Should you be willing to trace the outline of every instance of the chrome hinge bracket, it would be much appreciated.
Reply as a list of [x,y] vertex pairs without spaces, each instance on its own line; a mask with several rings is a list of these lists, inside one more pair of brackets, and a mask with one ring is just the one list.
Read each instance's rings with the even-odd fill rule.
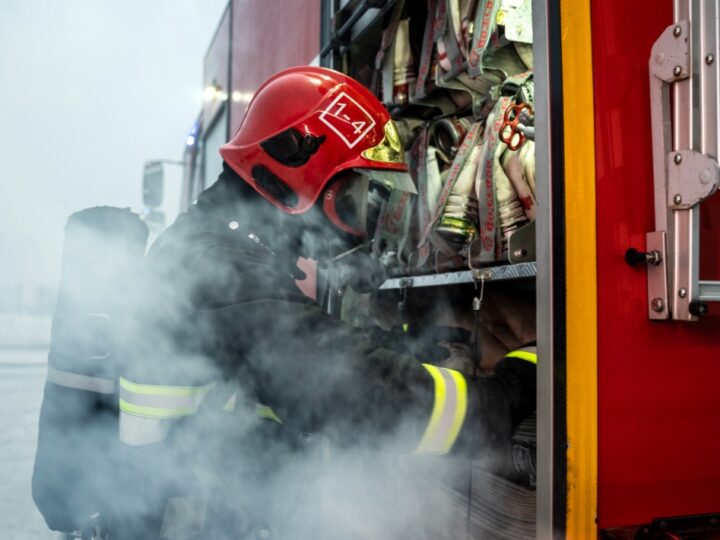
[[665,82],[669,83],[688,78],[691,72],[690,65],[690,52],[688,39],[689,35],[689,22],[684,20],[670,26],[661,34],[652,47],[650,66],[651,74]]
[[689,208],[698,204],[716,192],[720,175],[720,167],[715,159],[704,154],[691,150],[682,150],[675,152],[671,152],[667,157],[668,184],[667,193],[667,202],[669,208],[676,209]]

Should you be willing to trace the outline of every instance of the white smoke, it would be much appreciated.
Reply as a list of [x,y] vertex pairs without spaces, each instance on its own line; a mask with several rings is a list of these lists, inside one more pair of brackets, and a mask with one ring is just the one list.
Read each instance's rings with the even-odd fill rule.
[[[259,249],[253,242],[240,236],[263,221],[264,214],[245,206],[235,217],[240,227],[226,230],[228,245],[239,241],[240,251],[212,255],[205,249],[189,249],[191,256],[160,270],[165,280],[142,291],[139,300],[124,286],[106,300],[135,312],[138,304],[146,315],[139,319],[142,328],[117,326],[116,341],[133,345],[128,350],[149,353],[124,359],[118,351],[119,373],[141,383],[180,384],[217,382],[198,413],[177,423],[165,442],[147,447],[129,448],[116,444],[115,433],[100,426],[82,431],[83,442],[70,457],[81,460],[96,487],[119,520],[113,526],[125,527],[137,516],[147,516],[147,530],[157,530],[166,511],[165,500],[171,497],[175,515],[161,527],[165,538],[193,538],[200,525],[189,517],[199,517],[209,538],[259,538],[298,539],[321,538],[453,538],[483,534],[497,527],[520,538],[531,528],[533,494],[489,473],[494,456],[425,457],[412,455],[429,416],[409,414],[400,402],[391,413],[403,421],[381,438],[370,437],[362,418],[377,406],[376,402],[359,403],[356,392],[373,399],[385,399],[385,391],[365,391],[379,381],[362,376],[371,363],[385,361],[380,355],[366,355],[350,330],[330,322],[314,327],[286,314],[287,304],[262,299],[234,306],[234,294],[245,300],[249,293],[241,268],[249,262],[245,248]],[[422,295],[409,309],[446,315],[446,324],[468,326],[468,311],[456,299],[436,292]],[[215,358],[197,354],[200,343],[230,322],[239,344]],[[527,320],[518,321],[521,332],[498,316],[496,321],[484,321],[495,336],[514,336],[516,346],[531,333]],[[217,316],[195,319],[189,336],[167,331],[184,327],[196,308],[198,283]],[[255,416],[254,403],[270,404],[285,423],[281,425]],[[503,504],[514,497],[523,509],[502,522]],[[86,297],[89,283],[80,281],[71,293]],[[512,295],[488,292],[486,301],[508,300]],[[338,335],[343,337],[344,348],[326,349]],[[222,406],[234,394],[236,411],[223,411]],[[115,270],[125,263],[104,259],[102,265]],[[266,262],[269,255],[261,247],[253,256]],[[287,243],[276,238],[273,247]],[[248,328],[248,320],[261,328]]]
[[100,204],[139,208],[143,161],[164,158],[179,159],[186,135],[202,103],[202,63],[205,50],[227,1],[169,0],[149,3],[135,0],[129,2],[37,1],[5,0],[0,21],[0,75],[4,83],[0,102],[2,171],[0,175],[0,293],[6,298],[18,285],[56,287],[64,221],[72,211]]

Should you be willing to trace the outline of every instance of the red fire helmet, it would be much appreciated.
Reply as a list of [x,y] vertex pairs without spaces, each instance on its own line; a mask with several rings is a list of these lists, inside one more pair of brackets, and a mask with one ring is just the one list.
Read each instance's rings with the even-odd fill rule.
[[374,95],[358,82],[343,74],[326,68],[304,66],[284,70],[271,77],[256,92],[234,137],[219,149],[221,156],[238,175],[275,206],[289,214],[301,214],[310,209],[328,183],[340,172],[359,168],[389,186],[414,191],[404,158],[403,148],[395,126],[388,112]]

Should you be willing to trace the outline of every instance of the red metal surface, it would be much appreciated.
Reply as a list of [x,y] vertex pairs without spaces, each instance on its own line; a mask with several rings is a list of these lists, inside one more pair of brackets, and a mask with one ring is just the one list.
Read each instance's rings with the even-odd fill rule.
[[320,0],[305,0],[288,2],[287,0],[233,0],[232,90],[238,92],[231,102],[230,133],[235,133],[252,94],[265,80],[273,74],[288,67],[309,64],[319,52],[320,36]]
[[599,457],[599,528],[647,522],[655,517],[720,511],[720,320],[720,305],[711,306],[711,316],[699,323],[654,323],[647,320],[645,270],[627,267],[622,256],[629,246],[644,249],[644,233],[654,229],[652,161],[649,110],[648,59],[652,43],[665,27],[672,23],[672,4],[670,0],[605,0],[592,2],[597,184],[598,315]]
[[[203,78],[203,90],[213,85],[219,91],[229,95],[229,73],[228,69],[230,32],[230,10],[226,9],[224,13],[211,43],[205,56]],[[223,99],[209,99],[210,96],[204,94],[203,121],[205,127],[209,126],[223,104]]]

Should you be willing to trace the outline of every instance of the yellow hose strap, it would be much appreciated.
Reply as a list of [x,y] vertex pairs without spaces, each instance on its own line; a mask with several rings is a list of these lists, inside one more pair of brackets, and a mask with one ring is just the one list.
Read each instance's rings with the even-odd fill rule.
[[505,357],[508,358],[515,358],[522,359],[537,365],[537,355],[536,351],[528,349],[522,349],[509,352]]
[[463,375],[455,370],[434,366],[430,364],[422,364],[434,379],[435,396],[433,408],[428,425],[415,453],[442,455],[448,453],[458,437],[467,412],[467,384]]

